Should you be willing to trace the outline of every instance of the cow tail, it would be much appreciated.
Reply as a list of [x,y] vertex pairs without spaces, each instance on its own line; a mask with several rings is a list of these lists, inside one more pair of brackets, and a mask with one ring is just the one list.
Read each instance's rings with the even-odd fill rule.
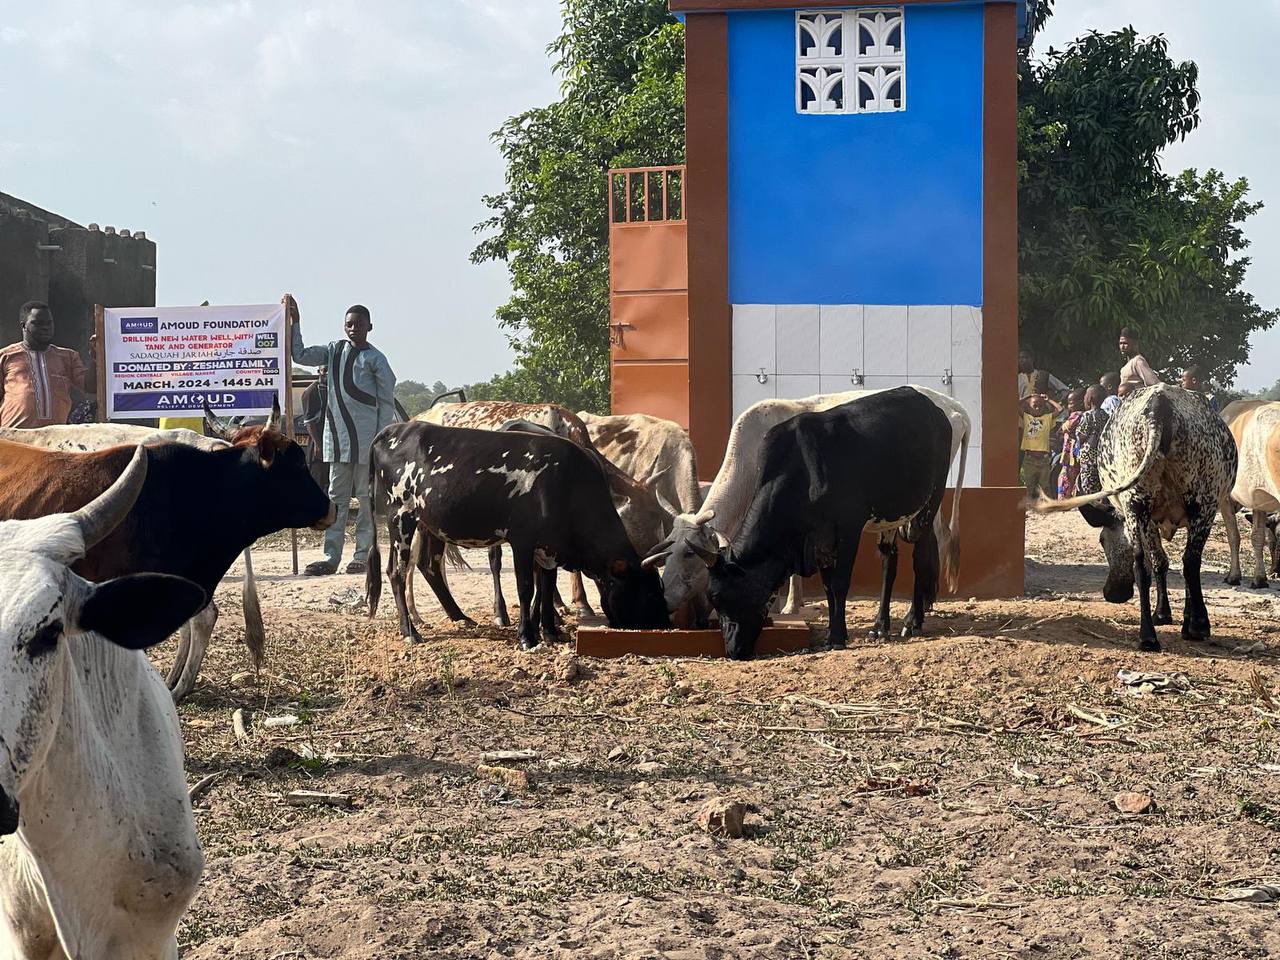
[[458,546],[452,543],[446,543],[444,549],[444,556],[449,565],[454,569],[469,570],[471,569],[470,565],[466,560]]
[[381,501],[376,465],[377,459],[377,445],[370,453],[369,471],[370,475],[368,480],[373,524],[373,533],[371,546],[367,558],[366,581],[366,598],[369,619],[373,619],[376,615],[382,589],[382,575],[378,531],[379,512],[378,505]]
[[958,588],[960,553],[960,506],[965,474],[968,448],[971,426],[966,416],[966,423],[960,446],[956,485],[953,500],[949,529],[946,534],[946,543],[940,545],[942,576],[948,592],[954,594]]
[[1149,420],[1146,441],[1146,450],[1142,461],[1131,477],[1115,487],[1094,493],[1061,500],[1050,500],[1042,494],[1038,500],[1029,504],[1036,513],[1063,512],[1108,499],[1125,492],[1135,486],[1150,469],[1155,459],[1167,446],[1167,438],[1165,434],[1165,416],[1152,416]]
[[253,567],[250,547],[242,551],[245,566],[242,589],[242,604],[245,627],[245,641],[255,673],[260,670],[265,661],[266,634]]

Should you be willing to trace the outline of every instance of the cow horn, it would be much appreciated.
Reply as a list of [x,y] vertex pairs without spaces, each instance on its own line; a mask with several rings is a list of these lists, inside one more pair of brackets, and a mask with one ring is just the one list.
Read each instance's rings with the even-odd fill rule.
[[278,394],[273,396],[272,409],[265,426],[265,431],[279,431],[282,417]]
[[654,484],[671,470],[671,464],[667,464],[659,467],[656,461],[654,467],[648,476],[646,477],[644,482],[648,485]]
[[231,442],[233,432],[227,423],[213,413],[206,400],[204,404],[204,419],[205,431],[209,436]]
[[693,524],[696,526],[701,526],[714,519],[716,514],[714,509],[704,509],[693,518]]
[[668,548],[660,552],[655,553],[647,557],[643,560],[641,565],[643,569],[650,569],[657,566],[661,566],[672,554],[672,550]]
[[667,500],[661,491],[656,489],[653,491],[660,506],[669,514],[673,517],[681,515],[681,511]]
[[730,545],[730,541],[723,533],[718,530],[713,530],[719,547],[722,550],[728,549]]
[[706,564],[708,568],[713,567],[721,558],[721,553],[711,550],[709,550],[697,543],[691,541],[689,545],[696,555]]
[[111,534],[135,505],[147,475],[148,462],[145,448],[139,446],[128,466],[110,487],[95,499],[72,514],[80,529],[86,552]]

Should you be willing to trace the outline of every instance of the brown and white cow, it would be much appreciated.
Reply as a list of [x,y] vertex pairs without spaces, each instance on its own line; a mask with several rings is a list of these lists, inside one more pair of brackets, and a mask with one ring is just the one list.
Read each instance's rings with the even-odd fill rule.
[[595,448],[619,469],[650,487],[659,498],[678,513],[697,513],[703,498],[697,472],[696,453],[687,432],[676,422],[644,414],[601,416],[580,410],[578,416],[585,425]]
[[[593,444],[587,427],[577,414],[558,404],[487,400],[478,400],[436,405],[415,416],[413,420],[444,426],[486,430],[499,430],[517,421],[524,421],[541,427],[584,448],[594,456],[604,474],[616,509],[635,549],[643,556],[665,537],[671,526],[674,511],[664,506],[653,490],[602,456]],[[502,558],[500,545],[490,549],[489,556],[494,588],[494,617],[497,625],[508,626],[510,622],[500,580]],[[591,614],[580,574],[571,575],[572,601],[577,613]],[[414,542],[411,563],[425,575],[422,544],[419,536]],[[421,622],[414,603],[412,577],[407,577],[406,598],[411,617],[416,622]]]
[[[220,436],[206,436],[187,429],[159,429],[115,423],[90,423],[29,429],[0,428],[0,439],[47,449],[68,452],[93,452],[124,445],[176,443],[207,451],[223,449],[231,444]],[[217,604],[212,601],[180,630],[180,640],[174,662],[167,674],[167,682],[176,702],[181,702],[194,687],[219,615]],[[244,572],[242,587],[242,605],[245,627],[245,643],[255,668],[260,668],[265,656],[266,636],[252,564],[251,548],[243,552]],[[216,420],[205,427],[221,434],[222,428]]]
[[1240,533],[1235,509],[1237,505],[1251,512],[1252,543],[1254,558],[1253,588],[1268,586],[1264,557],[1268,541],[1268,514],[1280,510],[1280,403],[1255,400],[1244,400],[1231,403],[1222,411],[1222,417],[1231,433],[1238,453],[1238,468],[1230,496],[1233,503],[1221,511],[1231,551],[1231,560],[1226,582],[1234,585],[1241,583]]
[[[177,444],[144,447],[148,460],[148,478],[133,510],[115,530],[73,567],[76,573],[94,582],[139,572],[167,573],[197,582],[210,598],[234,561],[254,540],[289,527],[326,527],[333,522],[333,506],[311,477],[301,448],[276,429],[278,416],[270,423],[226,433],[229,444],[220,450],[204,450]],[[77,510],[109,487],[129,463],[134,447],[116,447],[86,454],[54,451],[0,441],[0,520],[30,519]],[[199,667],[194,650],[187,666],[193,677]]]

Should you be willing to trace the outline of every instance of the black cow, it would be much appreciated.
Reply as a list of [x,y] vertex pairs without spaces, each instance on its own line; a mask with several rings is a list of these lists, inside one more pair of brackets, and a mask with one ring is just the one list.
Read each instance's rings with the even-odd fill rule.
[[[386,516],[390,540],[387,569],[398,608],[402,635],[413,642],[421,639],[408,614],[404,593],[415,529],[424,533],[424,575],[451,619],[467,619],[450,594],[442,576],[441,557],[446,543],[469,547],[487,547],[505,542],[511,545],[521,609],[520,644],[527,649],[539,643],[538,629],[531,612],[536,587],[547,602],[538,604],[543,633],[557,635],[551,602],[555,566],[581,571],[597,581],[606,618],[614,627],[656,629],[670,626],[658,574],[643,568],[613,505],[603,473],[587,451],[562,438],[519,431],[497,432],[410,422],[388,426],[375,438],[370,455],[370,490],[375,512]],[[380,555],[376,535],[366,580],[371,617],[376,611],[381,591]]]
[[881,608],[869,635],[886,636],[890,628],[889,600],[897,568],[897,537],[913,544],[914,595],[902,635],[909,637],[922,629],[924,615],[936,598],[939,572],[938,542],[932,526],[944,495],[951,456],[952,430],[950,420],[931,399],[905,386],[867,396],[825,411],[801,414],[770,429],[763,442],[760,480],[733,546],[718,553],[698,549],[710,568],[710,599],[718,611],[727,655],[738,660],[751,656],[773,596],[789,574],[822,575],[830,614],[830,642],[839,648],[847,644],[845,605],[861,533],[866,529],[878,533],[883,569]]

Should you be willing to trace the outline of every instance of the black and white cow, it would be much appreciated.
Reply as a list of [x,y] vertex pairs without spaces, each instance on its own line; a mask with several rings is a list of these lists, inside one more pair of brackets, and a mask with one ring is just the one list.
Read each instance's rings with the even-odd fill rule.
[[[423,573],[451,619],[467,619],[451,596],[442,576],[441,559],[445,543],[468,547],[487,547],[504,542],[511,545],[521,609],[520,642],[525,649],[538,644],[538,627],[531,612],[536,586],[547,600],[538,612],[544,634],[557,635],[551,602],[555,566],[581,571],[596,580],[609,624],[623,628],[659,629],[670,626],[660,581],[655,571],[645,570],[612,503],[605,476],[591,453],[563,438],[520,431],[496,432],[413,422],[390,425],[375,438],[370,455],[370,489],[375,512],[386,517],[390,539],[387,570],[397,604],[402,635],[409,640],[421,639],[408,615],[404,589],[415,529],[425,533]],[[376,535],[367,576],[370,613],[375,614],[381,591],[380,559]]]
[[[1177,529],[1187,528],[1187,542],[1183,557],[1183,574],[1186,585],[1182,630],[1185,640],[1206,640],[1212,631],[1201,587],[1201,556],[1217,511],[1234,509],[1228,500],[1237,470],[1237,450],[1229,428],[1200,394],[1157,383],[1126,398],[1102,432],[1097,458],[1097,490],[1063,501],[1042,500],[1032,506],[1040,513],[1078,509],[1090,525],[1101,530],[1100,539],[1110,567],[1103,594],[1110,603],[1125,603],[1133,597],[1136,576],[1141,608],[1139,647],[1143,650],[1160,650],[1155,625],[1173,623],[1167,588],[1168,558],[1160,539],[1171,540]],[[1150,602],[1150,584],[1154,576],[1158,590],[1154,614]]]
[[912,605],[901,634],[909,637],[922,629],[924,615],[936,598],[939,574],[938,541],[933,527],[946,487],[952,447],[952,425],[947,415],[931,399],[908,386],[871,394],[825,411],[802,413],[769,429],[760,452],[761,476],[733,544],[716,553],[692,544],[710,568],[709,596],[719,615],[728,657],[748,658],[765,623],[770,600],[788,576],[822,574],[830,612],[830,642],[837,647],[847,643],[845,605],[859,542],[864,529],[878,533],[883,566],[882,604],[870,635],[885,636],[890,630],[889,599],[897,569],[897,537],[913,544],[914,591]]

